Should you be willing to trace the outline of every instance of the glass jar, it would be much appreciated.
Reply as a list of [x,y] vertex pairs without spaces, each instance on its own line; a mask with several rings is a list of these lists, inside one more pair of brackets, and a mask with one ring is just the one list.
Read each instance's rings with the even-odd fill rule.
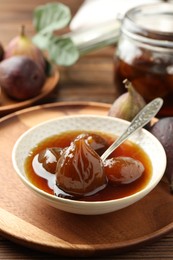
[[164,100],[164,104],[159,114],[161,116],[173,116],[173,4],[169,3],[158,3],[156,4],[144,5],[136,7],[128,11],[125,16],[122,23],[120,35],[116,50],[114,62],[115,66],[115,85],[120,95],[126,90],[122,81],[126,78],[131,81],[135,88],[144,98],[148,102],[157,97],[162,97]]

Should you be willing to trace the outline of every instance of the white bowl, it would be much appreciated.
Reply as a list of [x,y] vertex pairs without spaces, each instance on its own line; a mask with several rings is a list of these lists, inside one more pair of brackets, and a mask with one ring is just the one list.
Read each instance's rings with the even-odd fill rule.
[[37,143],[50,136],[69,130],[88,130],[101,131],[117,135],[121,135],[124,130],[128,127],[129,123],[128,121],[106,116],[82,115],[68,116],[47,121],[32,128],[25,132],[17,141],[14,146],[12,154],[12,159],[13,165],[18,175],[28,188],[50,205],[61,210],[77,214],[94,215],[107,213],[119,210],[132,204],[146,196],[160,181],[164,173],[166,165],[166,157],[165,152],[161,144],[154,136],[144,129],[141,129],[132,135],[129,139],[142,147],[144,151],[148,154],[152,164],[152,175],[147,185],[141,190],[136,193],[126,197],[107,201],[91,202],[77,201],[58,197],[47,193],[34,186],[26,176],[24,168],[24,162],[29,152]]

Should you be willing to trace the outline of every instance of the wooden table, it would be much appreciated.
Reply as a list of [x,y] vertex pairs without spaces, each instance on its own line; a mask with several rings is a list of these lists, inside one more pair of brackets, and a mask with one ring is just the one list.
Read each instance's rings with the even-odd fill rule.
[[[102,102],[111,104],[114,100],[116,96],[116,91],[113,80],[113,59],[114,47],[111,46],[90,54],[82,58],[74,65],[68,68],[59,67],[60,75],[61,75],[59,84],[55,91],[47,98],[42,101],[42,103],[46,103],[58,101],[89,101]],[[16,0],[0,0],[0,40],[4,46],[6,45],[10,39],[14,37],[18,32],[21,24],[25,24],[29,35],[33,35],[32,18],[32,12],[35,6],[46,3],[46,0],[32,0],[28,1]],[[150,244],[129,252],[112,256],[108,256],[105,258],[114,259],[173,259],[173,233],[170,232],[159,240]],[[0,259],[4,260],[7,259],[57,259],[57,256],[32,250],[16,244],[0,236]],[[82,1],[80,0],[60,1],[70,6],[73,14],[75,13]]]

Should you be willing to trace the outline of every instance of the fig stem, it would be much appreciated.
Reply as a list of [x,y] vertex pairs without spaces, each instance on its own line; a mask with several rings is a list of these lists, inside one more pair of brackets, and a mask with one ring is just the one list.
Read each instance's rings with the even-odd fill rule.
[[126,88],[128,89],[129,87],[130,84],[131,86],[131,82],[127,79],[126,79],[122,82],[124,83]]
[[132,82],[127,79],[126,78],[123,82],[125,85],[125,87],[132,96],[135,96],[137,93],[133,86],[133,84],[131,83]]
[[130,81],[127,79],[126,78],[123,82],[125,85],[125,87],[133,98],[138,98],[139,94],[140,95],[136,90],[131,82],[132,81]]
[[23,37],[25,36],[25,25],[22,25],[21,27],[21,31],[20,35]]

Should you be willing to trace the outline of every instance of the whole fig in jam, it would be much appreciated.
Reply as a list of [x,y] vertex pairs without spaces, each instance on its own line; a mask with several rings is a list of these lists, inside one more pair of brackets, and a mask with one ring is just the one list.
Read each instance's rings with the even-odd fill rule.
[[104,172],[104,169],[102,161],[100,157],[88,144],[85,139],[78,139],[71,143],[71,145],[64,151],[57,164],[56,179],[56,183],[59,188],[65,192],[76,197],[79,197],[92,195],[103,189],[107,184],[107,178]]
[[53,148],[47,148],[39,153],[38,156],[38,162],[41,163],[43,168],[50,173],[55,174],[56,170],[57,163],[63,151],[63,149],[61,148],[51,147]]
[[76,138],[76,140],[81,139],[81,138],[86,140],[89,145],[101,156],[108,147],[108,144],[104,138],[97,134],[93,133],[83,133],[79,135]]
[[23,56],[14,56],[10,58],[5,60],[3,60],[0,64],[0,84],[1,88],[5,91],[6,94],[15,99],[20,100],[25,100],[33,97],[37,95],[41,90],[44,84],[45,80],[45,75],[39,68],[35,62],[31,59],[27,57]]
[[141,177],[145,169],[144,168],[143,164],[138,160],[136,160],[130,157],[126,157],[120,156],[118,157],[114,157],[110,159],[105,160],[104,162],[105,172],[107,176],[110,183],[114,185],[125,184],[129,184]]

